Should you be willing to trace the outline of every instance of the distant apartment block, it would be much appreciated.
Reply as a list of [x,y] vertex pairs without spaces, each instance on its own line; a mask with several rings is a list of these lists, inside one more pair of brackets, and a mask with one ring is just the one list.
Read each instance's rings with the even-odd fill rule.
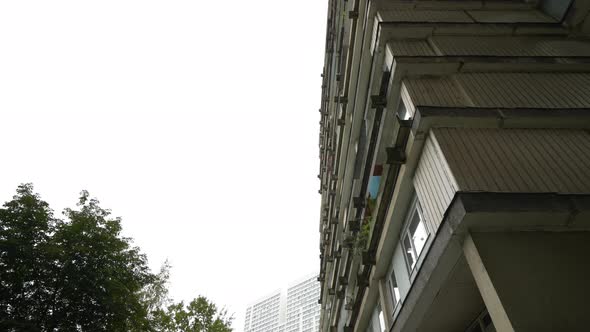
[[320,292],[320,286],[317,274],[306,277],[288,286],[286,290],[279,290],[255,302],[246,309],[244,332],[316,332],[319,330],[320,306],[318,303]]
[[294,284],[287,289],[287,295],[286,318],[284,332],[317,332],[319,327],[319,310],[320,306],[318,302],[320,293],[320,285],[317,279],[317,274],[312,277],[306,278]]
[[590,0],[323,0],[328,3],[326,40],[320,112],[319,153],[320,230],[321,332],[437,332],[590,331],[590,262]]
[[278,291],[260,300],[247,308],[245,318],[245,325],[244,332],[279,331],[280,324],[284,321],[284,300],[280,291]]

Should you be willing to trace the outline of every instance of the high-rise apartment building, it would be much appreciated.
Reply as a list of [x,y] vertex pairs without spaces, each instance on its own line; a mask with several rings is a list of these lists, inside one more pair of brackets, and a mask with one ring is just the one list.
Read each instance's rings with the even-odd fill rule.
[[245,319],[245,332],[316,332],[319,330],[320,308],[319,301],[320,289],[320,285],[318,281],[318,275],[315,274],[301,279],[288,286],[286,290],[280,290],[273,293],[256,302],[247,308]]
[[587,301],[590,297],[590,140],[590,0],[329,0],[321,105],[320,156],[321,205],[320,232],[321,331],[438,331],[590,331],[590,318]]
[[313,276],[302,279],[288,287],[287,291],[286,318],[284,332],[315,332],[319,331],[320,306],[318,302],[320,293],[320,285],[318,281],[318,275],[314,274]]
[[273,332],[284,331],[278,327],[282,326],[284,319],[284,309],[285,303],[281,291],[277,291],[259,300],[247,308],[245,318],[245,325],[244,332],[259,332],[264,331]]

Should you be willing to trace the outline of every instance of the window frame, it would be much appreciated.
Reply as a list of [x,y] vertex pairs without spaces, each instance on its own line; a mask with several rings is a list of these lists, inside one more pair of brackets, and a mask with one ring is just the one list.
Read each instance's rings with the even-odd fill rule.
[[396,113],[400,120],[408,120],[412,118],[412,114],[411,114],[402,97],[400,97],[399,103],[397,108]]
[[379,328],[380,332],[384,332],[388,329],[387,328],[385,324],[385,314],[381,305],[381,303],[378,303],[377,308],[377,320],[378,318]]
[[[408,210],[400,239],[400,244],[404,254],[404,258],[409,275],[412,276],[418,265],[421,256],[425,251],[427,245],[431,237],[432,233],[424,216],[420,202],[417,196],[415,196]],[[417,251],[410,231],[410,227],[416,213],[419,215],[419,222],[421,222],[427,234],[425,239],[424,244],[419,253]],[[409,242],[414,261],[413,264],[409,262],[408,257],[409,252],[405,243],[406,239]]]
[[[494,326],[493,322],[489,313],[487,309],[484,309],[474,320],[468,327],[465,331],[468,332],[474,331],[476,328],[480,331],[483,332],[487,331],[490,326]],[[489,321],[488,325],[485,321],[486,316]]]
[[[395,271],[393,267],[393,260],[392,262],[392,266],[388,274],[387,283],[387,287],[389,295],[388,295],[391,301],[391,305],[392,309],[391,316],[393,316],[397,307],[401,301],[401,295],[395,274]],[[397,288],[397,293],[396,291]]]

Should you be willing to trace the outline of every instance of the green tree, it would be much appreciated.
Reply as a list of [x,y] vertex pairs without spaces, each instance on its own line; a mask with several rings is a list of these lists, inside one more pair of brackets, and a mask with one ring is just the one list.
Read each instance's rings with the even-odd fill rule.
[[148,309],[148,316],[152,326],[156,331],[165,332],[232,332],[231,325],[233,317],[228,315],[227,310],[223,309],[218,309],[216,305],[203,296],[199,296],[186,305],[182,301],[175,303],[168,297],[168,286],[171,266],[167,260],[158,273],[154,282],[144,289],[142,297],[145,304]]
[[53,239],[54,246],[60,248],[57,263],[57,276],[54,288],[55,293],[49,330],[59,330],[128,331],[134,328],[148,328],[145,307],[141,300],[141,290],[152,282],[154,278],[147,265],[147,258],[137,247],[133,247],[129,238],[121,237],[120,218],[110,218],[110,211],[101,208],[97,199],[88,199],[88,193],[84,190],[78,204],[78,209],[66,209],[65,214],[69,221],[58,223]]
[[170,303],[168,287],[171,266],[168,260],[166,260],[160,269],[159,273],[155,275],[155,276],[151,283],[144,288],[141,293],[141,299],[147,311],[148,319],[152,322],[157,322],[161,320],[160,316],[161,316],[164,309],[167,308]]
[[167,288],[171,266],[166,262],[158,274],[151,273],[147,264],[147,258],[131,240],[121,235],[121,220],[110,216],[110,211],[100,207],[97,199],[90,199],[87,192],[83,191],[76,209],[65,209],[65,220],[56,219],[48,204],[35,195],[32,184],[25,184],[18,187],[16,195],[0,209],[0,331],[14,332],[29,331],[142,331],[178,332],[183,331],[231,332],[231,317],[203,297],[198,297],[185,306],[183,302],[171,304]]
[[220,310],[211,302],[201,295],[186,305],[182,301],[171,305],[164,311],[160,312],[159,321],[159,331],[166,332],[175,332],[179,331],[186,332],[232,332],[231,323],[233,318],[228,315],[226,310]]
[[52,287],[54,280],[52,274],[55,270],[53,262],[57,251],[51,242],[51,238],[55,230],[57,220],[53,218],[53,213],[48,204],[40,199],[38,195],[34,194],[32,185],[26,184],[17,187],[17,193],[10,202],[5,203],[0,210],[0,330],[5,331],[17,330],[22,331],[35,330],[46,327],[49,305],[54,295]]

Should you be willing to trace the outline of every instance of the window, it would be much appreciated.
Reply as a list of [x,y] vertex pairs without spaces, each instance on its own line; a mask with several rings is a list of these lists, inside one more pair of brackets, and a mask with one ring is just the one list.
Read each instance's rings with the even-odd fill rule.
[[469,332],[487,332],[496,331],[495,329],[492,321],[487,310],[484,310],[474,321],[469,327],[466,331]]
[[385,332],[386,330],[384,317],[383,312],[380,305],[378,303],[377,311],[378,310],[379,329],[379,332]]
[[484,327],[486,329],[491,326],[492,326],[492,322],[491,318],[487,312],[485,312],[481,319],[482,323],[482,324]]
[[429,234],[424,221],[419,201],[415,199],[410,211],[408,219],[408,224],[402,235],[403,239],[402,244],[410,273],[412,272],[425,245],[428,238]]
[[400,294],[396,279],[395,276],[394,271],[392,268],[389,278],[388,282],[388,286],[390,294],[391,300],[392,298],[392,310],[396,311],[395,310],[395,309],[400,300]]
[[398,107],[397,113],[400,119],[402,120],[406,120],[410,119],[410,115],[407,109],[405,104],[401,98],[400,97],[400,101]]

